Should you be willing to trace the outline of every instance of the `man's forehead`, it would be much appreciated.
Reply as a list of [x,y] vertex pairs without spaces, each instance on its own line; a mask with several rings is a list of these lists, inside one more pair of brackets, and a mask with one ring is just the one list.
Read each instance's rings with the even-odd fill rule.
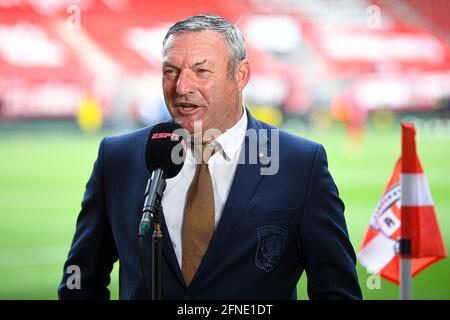
[[204,30],[204,31],[180,33],[170,36],[164,46],[162,51],[163,59],[163,64],[168,64],[182,61],[190,65],[197,64],[211,64],[217,59],[228,59],[222,55],[227,55],[226,45],[222,39],[220,34],[214,31]]

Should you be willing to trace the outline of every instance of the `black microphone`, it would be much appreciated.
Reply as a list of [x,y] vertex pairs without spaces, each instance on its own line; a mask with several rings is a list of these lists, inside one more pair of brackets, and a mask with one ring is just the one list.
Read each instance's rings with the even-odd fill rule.
[[179,124],[172,122],[162,122],[153,127],[147,139],[145,154],[145,159],[147,168],[151,175],[147,183],[146,189],[144,194],[145,198],[142,217],[139,229],[139,236],[144,236],[150,228],[152,216],[156,214],[159,209],[166,184],[165,179],[171,178],[177,175],[182,169],[184,162],[185,154],[182,143],[183,139],[183,128]]

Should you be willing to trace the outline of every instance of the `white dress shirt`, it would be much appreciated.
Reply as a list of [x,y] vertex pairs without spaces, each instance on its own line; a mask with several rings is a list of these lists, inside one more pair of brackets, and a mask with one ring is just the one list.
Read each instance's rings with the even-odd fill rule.
[[[230,190],[231,184],[233,180],[244,139],[247,126],[247,118],[246,109],[244,108],[243,117],[232,127],[215,139],[213,143],[218,143],[222,152],[217,152],[211,156],[208,162],[208,166],[211,174],[215,201],[215,224],[216,228],[219,221]],[[162,204],[165,219],[172,243],[180,268],[182,261],[182,229],[184,212],[188,189],[193,179],[197,166],[192,152],[189,147],[186,152],[186,158],[182,169],[177,176],[166,180],[167,183],[162,200]]]

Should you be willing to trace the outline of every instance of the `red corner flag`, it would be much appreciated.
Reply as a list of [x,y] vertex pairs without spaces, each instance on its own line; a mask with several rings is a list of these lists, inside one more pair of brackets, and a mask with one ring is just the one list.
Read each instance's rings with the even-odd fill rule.
[[411,240],[412,276],[414,276],[426,267],[439,260],[446,257],[446,252],[436,217],[431,193],[421,164],[416,152],[415,135],[414,125],[402,123],[402,157],[397,161],[393,173],[373,214],[365,237],[358,254],[358,258],[361,264],[370,272],[379,274],[383,277],[397,284],[400,282],[400,266],[399,243],[400,237]]

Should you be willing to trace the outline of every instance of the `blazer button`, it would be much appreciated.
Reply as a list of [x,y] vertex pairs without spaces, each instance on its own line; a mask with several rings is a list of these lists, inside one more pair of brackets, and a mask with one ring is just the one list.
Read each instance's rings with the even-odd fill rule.
[[191,300],[191,296],[187,295],[184,297],[184,300]]

